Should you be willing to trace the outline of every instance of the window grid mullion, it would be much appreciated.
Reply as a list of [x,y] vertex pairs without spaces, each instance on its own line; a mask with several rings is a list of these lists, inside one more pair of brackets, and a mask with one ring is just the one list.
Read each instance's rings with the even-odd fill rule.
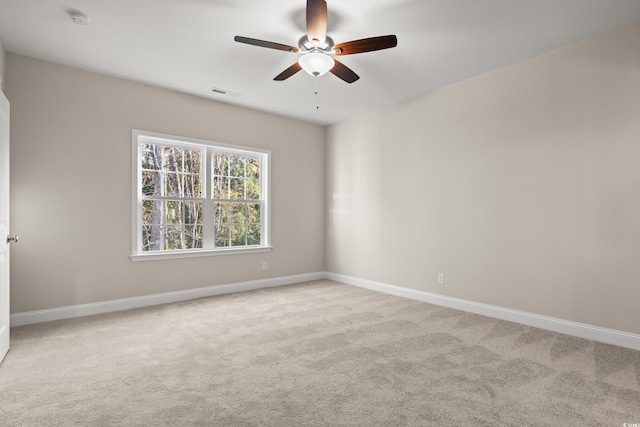
[[196,202],[204,202],[205,198],[182,197],[176,196],[154,196],[142,195],[141,198],[143,200],[147,200],[170,201],[175,201]]

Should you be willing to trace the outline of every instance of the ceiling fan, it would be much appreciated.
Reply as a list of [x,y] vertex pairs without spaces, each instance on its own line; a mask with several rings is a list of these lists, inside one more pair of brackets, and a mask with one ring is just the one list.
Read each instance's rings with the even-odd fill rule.
[[301,53],[299,60],[273,79],[277,81],[282,81],[292,76],[302,69],[311,75],[318,76],[330,72],[348,83],[352,83],[359,79],[358,75],[345,65],[338,61],[333,57],[381,50],[397,46],[397,39],[395,35],[390,35],[367,38],[337,44],[326,34],[327,26],[327,5],[325,0],[307,0],[306,13],[306,25],[307,33],[298,40],[298,47],[235,35],[234,40],[237,42],[295,53]]

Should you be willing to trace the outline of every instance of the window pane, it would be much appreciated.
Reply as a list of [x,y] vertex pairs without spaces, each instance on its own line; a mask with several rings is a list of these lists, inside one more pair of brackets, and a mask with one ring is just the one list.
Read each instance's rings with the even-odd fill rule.
[[164,176],[164,185],[163,196],[168,197],[201,197],[200,179],[199,175],[177,173],[173,172],[167,172]]
[[203,224],[203,203],[192,201],[187,202],[181,202],[182,207],[183,211],[184,224],[190,225]]
[[252,224],[248,226],[247,243],[247,245],[258,245],[262,242],[260,237],[261,236],[260,229],[261,229],[259,224]]
[[244,179],[240,178],[230,178],[230,191],[229,198],[234,199],[245,199],[244,188]]
[[246,221],[246,212],[247,208],[246,204],[242,203],[231,203],[230,205],[232,217],[231,218],[231,222],[234,224],[244,224]]
[[215,176],[228,176],[228,165],[229,163],[228,156],[221,154],[216,153],[212,156],[213,170],[212,174]]
[[213,177],[213,198],[220,199],[224,199],[229,198],[229,179],[221,177]]
[[229,175],[233,177],[245,177],[245,163],[242,156],[236,156],[228,155],[229,163]]
[[231,222],[232,212],[232,207],[230,203],[219,202],[221,203],[215,203],[214,206],[215,211],[214,216],[214,220],[216,224],[225,224]]
[[180,180],[178,174],[172,172],[168,172],[164,174],[164,190],[162,196],[175,197],[182,197],[180,185]]
[[176,151],[180,151],[180,148],[173,147],[169,146],[164,146],[162,164],[162,170],[166,172],[173,171],[178,171],[176,156]]
[[215,224],[215,247],[225,247],[230,246],[230,231],[229,226],[221,224]]
[[142,174],[141,190],[143,195],[152,196],[160,196],[162,189],[162,181],[160,173],[158,172],[143,171]]
[[183,235],[184,237],[183,229],[181,225],[169,225],[164,227],[165,235],[165,250],[171,250],[182,249],[182,245],[181,243]]
[[247,231],[245,226],[237,224],[232,226],[231,231],[231,246],[242,246],[246,245],[246,237]]
[[224,215],[222,208],[222,204],[220,203],[214,203],[214,224],[218,224],[222,223],[222,219]]
[[242,203],[219,202],[214,204],[215,213],[214,214],[214,220],[217,225],[219,223],[224,224],[232,223],[237,224],[244,224],[247,220],[247,208],[246,204]]
[[202,150],[192,150],[188,152],[186,159],[187,168],[185,168],[185,172],[190,172],[196,174],[200,174],[202,171],[201,167],[202,159],[204,154]]
[[148,251],[161,250],[162,245],[161,242],[161,234],[160,225],[144,225],[142,228],[142,251]]
[[182,203],[174,201],[166,201],[165,204],[165,224],[183,224],[183,216]]
[[203,203],[199,202],[191,201],[186,202],[182,201],[165,201],[165,223],[168,224],[190,224],[188,225],[202,224],[203,212]]
[[171,225],[163,227],[165,247],[161,250],[178,250],[202,248],[202,226],[193,226]]
[[184,249],[193,249],[202,248],[202,226],[198,225],[198,226],[184,226],[185,237],[184,241],[185,245]]
[[260,211],[261,205],[259,204],[251,204],[247,205],[247,221],[250,223],[260,223],[261,218],[260,215]]
[[250,179],[259,179],[260,177],[260,162],[258,158],[255,158],[247,157],[246,172],[246,177]]
[[183,188],[183,197],[198,198],[202,196],[201,189],[201,182],[200,175],[189,174],[185,174],[181,176],[181,184]]
[[162,207],[162,201],[150,200],[145,200],[143,204],[142,216],[143,224],[162,224],[162,214],[163,216]]
[[202,224],[203,220],[203,203],[194,201],[185,202],[181,201],[171,201],[145,200],[143,203],[142,216],[143,224]]
[[162,146],[151,144],[141,144],[141,153],[140,164],[142,169],[159,170],[161,161]]
[[260,189],[259,180],[257,179],[249,179],[247,180],[246,181],[246,199],[253,200],[255,200],[260,198]]

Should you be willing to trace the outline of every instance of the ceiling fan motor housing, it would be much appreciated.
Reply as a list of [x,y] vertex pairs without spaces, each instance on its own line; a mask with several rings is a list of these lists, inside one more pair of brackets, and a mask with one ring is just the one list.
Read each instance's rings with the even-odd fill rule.
[[298,41],[298,45],[301,51],[306,52],[315,50],[319,50],[323,51],[328,54],[332,53],[332,49],[335,43],[331,37],[326,36],[324,41],[315,40],[309,40],[307,35],[303,35]]

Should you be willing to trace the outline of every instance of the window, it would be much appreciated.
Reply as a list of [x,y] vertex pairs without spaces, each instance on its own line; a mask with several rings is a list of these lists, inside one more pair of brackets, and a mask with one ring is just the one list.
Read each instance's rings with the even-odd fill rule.
[[134,187],[134,231],[132,259],[136,260],[253,252],[269,250],[269,151],[139,131],[133,131]]

